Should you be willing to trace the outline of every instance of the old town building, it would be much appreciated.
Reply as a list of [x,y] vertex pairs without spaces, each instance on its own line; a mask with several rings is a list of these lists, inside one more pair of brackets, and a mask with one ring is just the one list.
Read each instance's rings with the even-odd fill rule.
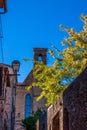
[[[17,80],[17,73],[15,73],[15,72],[12,65],[10,66],[11,65],[2,64],[1,62],[0,67],[0,130],[24,130],[20,124],[21,124],[21,120],[29,116],[32,111],[36,111],[38,107],[43,107],[46,102],[46,99],[42,99],[41,101],[37,102],[36,99],[38,95],[39,95],[41,91],[38,87],[34,87],[29,91],[26,90],[26,86],[29,86],[34,80],[33,69],[33,67],[31,71],[22,83],[18,83]],[[44,112],[41,116],[39,121],[38,119],[36,130],[86,130],[87,128],[87,67],[68,87],[63,93],[50,107],[46,108],[47,112]],[[37,61],[43,61],[45,65],[46,63],[47,53],[47,49],[45,48],[34,48],[34,60]]]
[[[33,74],[33,70],[31,70],[31,71],[25,79],[23,83],[18,83],[17,80],[17,73],[14,72],[12,64],[10,67],[10,65],[2,64],[1,62],[0,67],[0,130],[21,130],[23,129],[20,124],[21,124],[21,120],[29,116],[32,111],[36,111],[39,107],[43,107],[45,108],[46,99],[42,99],[41,101],[37,102],[36,99],[38,95],[39,95],[41,91],[38,87],[34,87],[29,91],[26,90],[26,86],[28,86],[33,82],[34,78]],[[43,61],[45,65],[46,63],[47,53],[47,49],[45,48],[34,48],[34,60],[37,61]]]
[[15,87],[16,89],[15,82],[15,76],[13,76],[14,74],[12,66],[11,66],[4,64],[0,64],[0,130],[6,130],[6,129],[10,130],[14,128],[15,114]]
[[[29,91],[26,90],[26,86],[28,86],[35,80],[33,74],[33,70],[31,70],[31,71],[25,79],[23,83],[19,83],[16,87],[16,98],[15,111],[16,109],[15,118],[15,130],[20,130],[23,128],[19,125],[21,124],[21,120],[24,119],[24,118],[29,116],[32,111],[36,111],[39,107],[45,107],[46,99],[43,99],[38,102],[37,103],[36,99],[38,96],[39,94],[40,96],[41,91],[38,87],[34,87]],[[43,61],[44,64],[46,64],[47,52],[47,48],[34,48],[34,60],[37,61]]]

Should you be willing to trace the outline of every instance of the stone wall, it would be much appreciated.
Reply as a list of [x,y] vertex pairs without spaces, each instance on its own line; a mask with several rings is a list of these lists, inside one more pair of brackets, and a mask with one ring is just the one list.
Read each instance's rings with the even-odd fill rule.
[[21,126],[20,123],[21,125],[21,120],[25,118],[25,97],[28,93],[28,92],[25,88],[25,86],[20,85],[22,86],[17,86],[16,89],[16,98],[15,111],[15,130],[19,130],[23,128]]
[[[11,130],[12,122],[13,124],[13,120],[12,113],[13,115],[15,111],[12,110],[12,107],[13,99],[15,103],[15,93],[13,91],[14,84],[14,80],[15,80],[13,76],[10,76],[10,74],[13,75],[13,71],[12,67],[4,64],[0,64],[0,68],[1,67],[3,68],[3,72],[1,77],[0,77],[2,81],[1,85],[0,83],[0,88],[2,84],[2,95],[0,97],[0,130],[2,130],[7,127],[9,129],[7,130]],[[7,70],[8,73],[4,73],[7,72],[4,70]]]
[[64,92],[62,96],[59,98],[48,108],[47,113],[47,122],[48,130],[87,130],[87,67],[70,85]]
[[69,87],[64,91],[63,96],[63,108],[64,114],[63,113],[64,128],[62,129],[67,130],[86,130],[87,128],[87,67],[83,72],[83,73],[79,75]]
[[[63,110],[62,103],[63,105],[62,97],[63,96],[60,97],[48,108],[47,113],[47,126],[48,128],[46,129],[50,130],[63,130],[63,124],[62,126],[63,121],[62,123],[63,115]],[[61,129],[59,129],[59,128],[60,128]]]
[[[23,128],[21,127],[20,123],[21,125],[21,120],[25,118],[25,96],[28,94],[30,94],[31,98],[31,112],[34,111],[36,111],[39,107],[43,107],[46,102],[46,101],[47,100],[43,99],[38,102],[36,100],[37,96],[40,94],[41,90],[37,87],[33,87],[30,91],[26,90],[26,84],[25,86],[23,82],[22,84],[18,84],[18,86],[16,86],[16,97],[15,112],[15,130],[19,130]],[[32,81],[31,73],[29,79],[30,82],[30,77],[31,77],[31,81]],[[28,79],[27,77],[27,82],[29,85]]]
[[[30,93],[31,99],[31,111],[36,111],[39,107],[43,107],[46,102],[46,98],[45,100],[44,98],[38,102],[36,100],[39,95],[40,95],[41,91],[42,90],[37,87],[31,87],[33,88],[29,91],[26,90],[26,86],[28,86],[32,84],[32,83],[35,79],[33,75],[33,68],[31,71],[25,79],[23,83],[20,84],[20,82],[16,88],[16,102],[15,106],[16,110],[15,117],[15,130],[20,130],[21,128],[20,124],[22,119],[26,118],[25,117],[25,98],[26,94]],[[42,60],[44,63],[45,64],[46,64],[46,60],[47,56],[46,58],[47,49],[45,48],[34,48],[34,61],[38,61],[39,56],[41,56]]]

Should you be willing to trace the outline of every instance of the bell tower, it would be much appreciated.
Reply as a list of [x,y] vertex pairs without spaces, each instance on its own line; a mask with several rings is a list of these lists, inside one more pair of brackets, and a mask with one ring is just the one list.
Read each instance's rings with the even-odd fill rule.
[[34,60],[37,61],[42,61],[45,65],[47,61],[47,50],[49,49],[45,48],[34,48]]
[[[46,101],[45,97],[44,99],[43,97],[40,101],[37,102],[37,98],[40,94],[41,93],[41,89],[37,87],[33,87],[32,90],[32,110],[35,111],[36,111],[38,107],[45,107]],[[34,50],[34,60],[37,61],[41,62],[41,61],[45,64],[46,64],[47,56],[47,48],[36,48],[32,49]]]

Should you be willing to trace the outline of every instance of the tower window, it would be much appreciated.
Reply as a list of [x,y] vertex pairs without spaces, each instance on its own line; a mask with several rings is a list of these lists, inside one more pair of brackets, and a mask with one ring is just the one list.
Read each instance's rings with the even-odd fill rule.
[[31,99],[30,94],[27,94],[25,98],[25,117],[29,117],[30,116],[31,108]]
[[42,55],[39,55],[38,57],[38,61],[41,62],[42,60]]

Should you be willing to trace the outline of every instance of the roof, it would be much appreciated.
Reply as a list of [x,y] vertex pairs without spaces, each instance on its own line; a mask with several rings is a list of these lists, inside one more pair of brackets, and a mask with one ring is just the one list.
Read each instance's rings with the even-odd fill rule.
[[12,66],[7,64],[1,63],[0,62],[0,66],[7,67],[13,68],[12,67]]
[[31,70],[31,71],[25,79],[23,83],[23,84],[28,85],[30,85],[33,81],[34,80],[33,75],[33,70]]

